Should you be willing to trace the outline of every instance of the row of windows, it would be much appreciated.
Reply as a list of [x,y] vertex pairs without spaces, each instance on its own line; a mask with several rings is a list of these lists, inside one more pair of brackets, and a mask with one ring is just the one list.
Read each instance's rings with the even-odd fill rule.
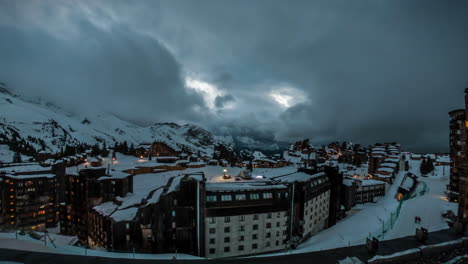
[[[214,254],[216,253],[216,249],[214,248],[209,248],[209,254]],[[245,247],[244,245],[239,245],[237,249],[239,250],[237,251],[244,251]],[[232,252],[230,247],[224,247],[224,253]],[[254,243],[251,246],[251,247],[253,250],[258,249],[258,244]],[[269,241],[265,243],[266,247],[270,247],[271,245],[271,243]],[[276,246],[278,246],[280,245],[279,240],[276,240],[275,243]],[[283,240],[282,244],[286,244],[286,240]]]
[[[276,232],[276,237],[280,237],[282,233],[282,236],[287,235],[287,231],[285,230],[281,231],[283,232],[277,231]],[[230,243],[231,241],[231,237],[224,237],[224,243]],[[209,240],[209,244],[216,244],[216,239],[214,238],[210,238]],[[252,234],[251,240],[257,240],[258,238],[258,234]],[[272,233],[271,232],[267,232],[265,235],[265,238],[270,238],[272,237]],[[245,237],[246,236],[243,235],[239,236],[239,241],[245,241]]]
[[314,187],[326,182],[327,180],[320,178],[320,179],[312,181],[310,184],[311,187]]
[[[224,227],[224,233],[230,233],[231,231],[231,227]],[[209,233],[211,234],[215,234],[216,232],[216,228],[209,228]],[[259,229],[259,225],[258,224],[255,224],[251,226],[253,230],[257,230]],[[268,229],[272,228],[272,223],[266,223],[265,228]],[[242,225],[239,227],[239,231],[245,231],[245,227],[246,226]],[[281,226],[280,222],[276,222],[276,227],[280,227]],[[285,221],[284,224],[284,226],[287,226],[287,221]]]
[[[246,220],[246,216],[244,215],[241,215],[237,217],[240,222],[244,222]],[[224,223],[230,223],[231,221],[231,216],[228,216],[224,217]],[[208,219],[208,222],[212,224],[216,223],[216,218],[213,217]],[[267,219],[272,219],[273,215],[273,213],[268,213],[266,216]],[[253,215],[253,220],[259,220],[259,215],[255,215],[257,214]],[[281,216],[281,212],[277,212],[276,214],[276,218],[280,218]],[[287,212],[284,212],[284,217],[288,217]],[[175,211],[173,211],[173,216],[175,216]]]
[[[247,200],[247,194],[234,194],[236,195],[230,194],[225,194],[221,195],[221,201],[233,201],[233,196],[236,201],[242,201]],[[218,200],[218,196],[216,195],[208,195],[206,198],[207,202],[217,202]],[[260,193],[250,193],[248,196],[250,200],[259,200],[260,198]],[[265,193],[262,193],[261,197],[264,199],[273,199],[273,193],[269,192]],[[287,198],[288,196],[288,192],[285,192],[281,193],[277,193],[277,197],[280,199],[282,197]]]

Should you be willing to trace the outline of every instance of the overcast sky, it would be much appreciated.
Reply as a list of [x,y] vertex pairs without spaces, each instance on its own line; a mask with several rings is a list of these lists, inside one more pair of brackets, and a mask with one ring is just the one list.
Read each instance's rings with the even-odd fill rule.
[[91,111],[98,108],[140,124],[168,121],[199,124],[218,134],[234,134],[246,141],[269,139],[289,141],[308,137],[317,145],[334,140],[348,140],[367,144],[379,141],[399,141],[408,149],[418,151],[448,151],[448,111],[463,107],[463,89],[468,86],[468,1],[391,0],[333,1],[234,1],[230,0],[196,1],[142,1],[0,0],[0,77],[15,93],[44,97],[73,111]]

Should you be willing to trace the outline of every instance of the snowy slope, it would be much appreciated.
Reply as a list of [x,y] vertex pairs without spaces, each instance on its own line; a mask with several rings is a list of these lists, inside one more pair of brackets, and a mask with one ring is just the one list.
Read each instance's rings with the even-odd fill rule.
[[[229,144],[233,142],[227,138],[218,138],[203,128],[193,125],[179,125],[172,123],[163,123],[145,127],[136,125],[105,112],[95,112],[91,115],[84,115],[68,113],[56,106],[39,100],[27,100],[9,93],[4,87],[0,87],[0,124],[0,135],[10,139],[20,137],[26,139],[30,137],[44,140],[47,151],[58,152],[65,144],[72,145],[83,143],[92,144],[105,142],[108,146],[118,142],[126,141],[130,144],[150,143],[154,141],[163,141],[175,149],[178,150],[184,147],[194,152],[200,151],[210,155],[213,151],[213,145],[218,143]],[[37,144],[32,144],[38,151],[41,147]]]

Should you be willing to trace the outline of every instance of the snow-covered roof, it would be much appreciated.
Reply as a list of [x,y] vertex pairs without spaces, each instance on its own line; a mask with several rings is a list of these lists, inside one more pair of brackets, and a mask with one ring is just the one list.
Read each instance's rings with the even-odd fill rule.
[[38,164],[30,164],[32,165],[18,166],[13,166],[0,168],[0,173],[22,173],[26,172],[45,171],[50,171],[50,168],[48,167],[43,167]]
[[125,173],[120,171],[110,170],[109,174],[105,176],[98,178],[98,180],[105,180],[118,179],[122,179],[127,177],[131,175],[132,174]]
[[414,184],[414,182],[413,178],[409,177],[406,177],[404,181],[401,183],[400,187],[408,191],[411,189]]
[[206,165],[206,163],[204,162],[191,162],[186,165],[191,166],[195,166],[202,165]]
[[138,211],[138,208],[136,207],[130,207],[130,208],[118,210],[115,211],[111,216],[112,219],[117,222],[126,221],[130,221],[134,219]]
[[361,184],[364,186],[377,185],[381,185],[386,183],[383,181],[375,180],[371,179],[367,179],[365,180],[361,180]]
[[375,173],[374,176],[381,178],[390,178],[393,176],[389,175],[385,175],[377,173]]
[[180,158],[179,157],[171,156],[159,156],[154,158],[158,160],[160,159],[165,160],[171,159],[175,160]]
[[114,212],[118,207],[118,205],[110,201],[111,202],[106,202],[101,204],[94,207],[92,208],[96,211],[102,215],[107,216],[108,216]]
[[392,173],[396,170],[394,168],[388,167],[380,167],[379,169],[378,167],[378,172],[387,172]]
[[281,184],[275,184],[263,182],[228,182],[226,183],[206,183],[206,190],[209,191],[223,192],[238,191],[244,191],[242,190],[249,191],[259,190],[274,189],[284,189],[289,188],[285,185]]
[[343,184],[348,186],[352,186],[355,181],[351,179],[346,178],[344,179],[343,180]]
[[11,178],[20,179],[24,179],[41,178],[53,178],[57,176],[54,174],[40,174],[22,175],[16,175],[6,174],[2,176],[5,176]]
[[382,167],[385,167],[396,168],[398,165],[395,163],[385,162],[387,163],[383,163],[379,165]]
[[300,182],[305,182],[310,180],[311,179],[327,175],[323,172],[318,173],[314,174],[309,174],[302,172],[296,172],[286,175],[280,176],[273,178],[276,180],[287,183]]

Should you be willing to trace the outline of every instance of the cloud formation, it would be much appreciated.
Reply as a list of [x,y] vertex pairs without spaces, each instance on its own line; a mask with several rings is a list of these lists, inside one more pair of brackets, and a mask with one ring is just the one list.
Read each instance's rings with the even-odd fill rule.
[[[162,121],[189,121],[205,125],[218,133],[229,133],[254,140],[292,140],[308,136],[316,145],[332,140],[350,140],[367,144],[379,141],[398,141],[414,151],[446,151],[448,147],[448,112],[463,105],[463,90],[468,84],[468,2],[412,1],[270,1],[139,1],[131,4],[126,1],[81,1],[72,5],[67,1],[0,1],[0,79],[21,92],[42,95],[64,104],[92,108],[97,105],[141,124]],[[186,77],[193,78],[208,89],[187,89]],[[290,90],[278,89],[286,84]]]

